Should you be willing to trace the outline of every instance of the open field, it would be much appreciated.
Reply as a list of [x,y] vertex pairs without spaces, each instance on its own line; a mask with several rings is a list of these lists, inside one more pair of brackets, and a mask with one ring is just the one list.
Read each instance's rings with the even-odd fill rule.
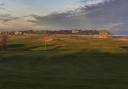
[[16,36],[10,37],[9,41],[8,48],[7,50],[2,50],[1,48],[0,55],[0,89],[128,89],[128,41],[116,40],[114,38],[108,39],[100,39],[83,37],[69,36],[61,36],[55,35],[57,36],[50,36],[51,39],[48,42],[47,47],[47,51],[44,47],[44,42],[41,38],[40,36]]

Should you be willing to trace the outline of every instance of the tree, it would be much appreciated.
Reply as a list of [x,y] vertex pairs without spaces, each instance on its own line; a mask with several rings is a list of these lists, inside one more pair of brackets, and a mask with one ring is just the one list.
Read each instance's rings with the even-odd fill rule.
[[1,36],[1,43],[0,41],[2,49],[5,49],[3,50],[7,49],[8,36],[8,35],[5,34]]

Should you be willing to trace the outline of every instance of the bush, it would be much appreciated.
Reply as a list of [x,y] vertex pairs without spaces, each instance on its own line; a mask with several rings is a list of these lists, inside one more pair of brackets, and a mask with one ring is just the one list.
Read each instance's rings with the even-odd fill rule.
[[5,35],[5,34],[0,37],[0,42],[1,48],[5,50],[6,49],[7,49],[8,37],[8,35]]

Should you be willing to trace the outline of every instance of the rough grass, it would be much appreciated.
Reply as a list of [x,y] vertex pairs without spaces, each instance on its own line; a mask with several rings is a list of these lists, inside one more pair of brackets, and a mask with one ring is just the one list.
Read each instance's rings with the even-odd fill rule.
[[127,45],[128,47],[128,42],[124,41],[120,41],[111,39],[101,40],[103,39],[94,39],[82,37],[60,37],[62,36],[57,37],[51,36],[52,39],[53,37],[53,41],[48,42],[47,46],[47,50],[44,49],[44,43],[42,39],[41,40],[39,36],[34,36],[30,37],[14,37],[10,38],[9,42],[9,46],[7,50],[1,50],[0,55],[0,89],[128,89],[128,69],[127,71],[128,65],[128,50]]

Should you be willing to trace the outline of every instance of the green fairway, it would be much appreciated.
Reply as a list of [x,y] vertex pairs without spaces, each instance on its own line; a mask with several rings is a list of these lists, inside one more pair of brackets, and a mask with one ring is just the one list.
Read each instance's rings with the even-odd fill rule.
[[45,49],[44,45],[44,41],[39,37],[41,36],[27,36],[29,37],[13,36],[15,37],[10,37],[8,44],[8,49],[6,50],[2,50],[1,48],[0,55],[0,89],[128,89],[128,41],[121,41],[113,39],[99,39],[83,37],[69,36],[50,36],[51,40],[47,42],[47,49]]

